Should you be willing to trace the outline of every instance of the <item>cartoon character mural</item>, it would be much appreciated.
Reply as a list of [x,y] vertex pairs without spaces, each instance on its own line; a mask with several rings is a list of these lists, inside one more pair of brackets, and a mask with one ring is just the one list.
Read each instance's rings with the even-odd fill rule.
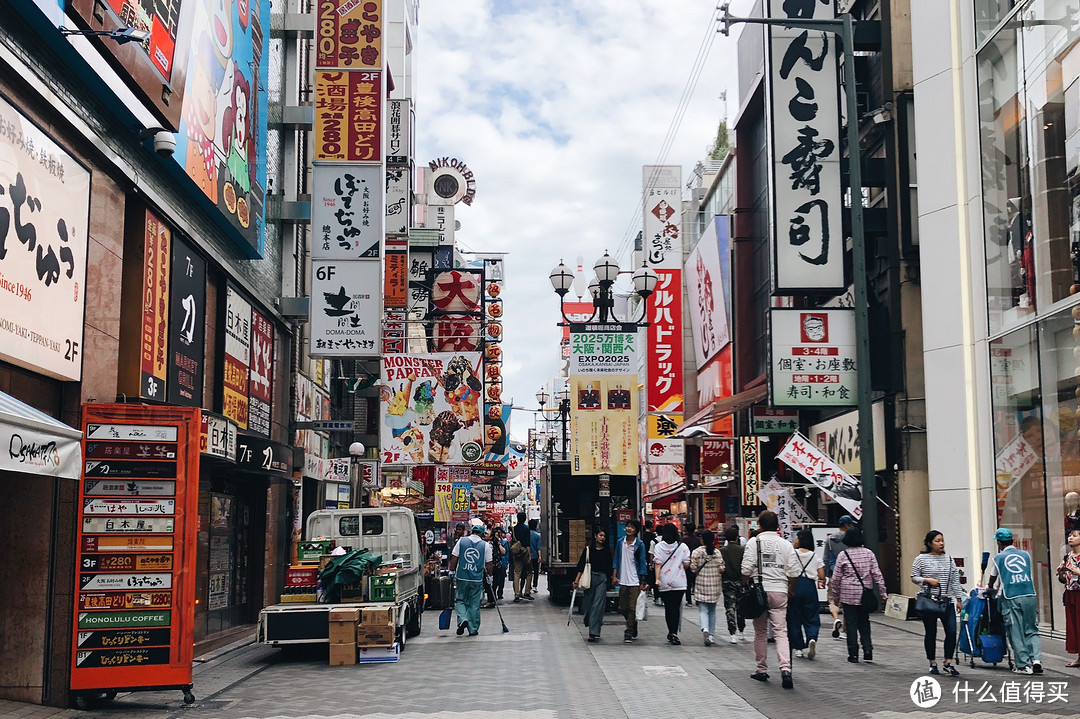
[[185,172],[240,232],[258,256],[263,252],[263,211],[266,180],[265,144],[266,140],[266,91],[262,84],[264,72],[261,62],[265,54],[264,37],[269,6],[266,0],[196,0],[187,84],[176,155],[177,161],[183,163]]

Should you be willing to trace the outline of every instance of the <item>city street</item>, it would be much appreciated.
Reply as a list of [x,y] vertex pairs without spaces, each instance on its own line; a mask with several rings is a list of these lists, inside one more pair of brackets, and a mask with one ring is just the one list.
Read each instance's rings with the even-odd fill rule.
[[[1059,717],[1075,715],[1080,695],[1080,676],[1062,666],[1066,662],[1061,642],[1044,642],[1044,677],[1017,677],[1003,668],[963,668],[959,681],[940,677],[943,695],[935,708],[919,710],[909,697],[910,686],[923,672],[921,626],[916,622],[898,622],[879,615],[873,628],[876,662],[848,665],[843,644],[824,633],[816,660],[794,659],[795,690],[782,690],[772,655],[769,663],[774,679],[763,685],[748,679],[753,667],[753,644],[702,646],[695,609],[685,608],[682,647],[667,646],[661,608],[652,606],[635,645],[623,645],[620,617],[608,614],[601,643],[587,644],[579,615],[568,628],[566,609],[549,604],[543,589],[536,602],[501,606],[510,633],[502,634],[495,610],[484,610],[480,635],[472,639],[437,630],[437,611],[426,612],[423,634],[410,641],[398,664],[340,667],[327,666],[325,651],[293,655],[252,644],[234,645],[195,665],[195,705],[183,706],[179,692],[124,694],[108,705],[83,712],[0,701],[0,718],[73,719],[120,716],[126,719],[324,717],[368,719],[466,716],[470,719],[561,719],[607,717],[866,717],[870,719],[965,716]],[[1045,695],[1037,705],[1034,686],[1026,687],[1029,703],[1024,703],[1026,681],[1017,681],[1018,701],[1002,703],[1003,682],[1041,678]],[[967,704],[957,704],[953,687],[970,688]],[[1052,681],[1069,701],[1049,703]],[[990,691],[998,702],[977,701]]]

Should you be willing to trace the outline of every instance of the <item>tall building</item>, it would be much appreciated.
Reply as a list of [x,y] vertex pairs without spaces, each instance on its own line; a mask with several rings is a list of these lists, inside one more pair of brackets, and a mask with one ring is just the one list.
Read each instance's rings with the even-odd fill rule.
[[977,574],[981,554],[996,551],[992,533],[998,525],[1010,528],[1022,548],[1032,553],[1042,629],[1064,632],[1061,586],[1052,579],[1063,554],[1067,529],[1077,525],[1080,500],[1080,446],[1077,435],[1080,277],[1080,207],[1078,203],[1080,68],[1075,3],[1059,0],[1020,2],[973,0],[955,3],[913,2],[911,15],[917,156],[919,253],[923,270],[924,352],[931,525],[946,532],[951,554],[967,558],[969,575]]

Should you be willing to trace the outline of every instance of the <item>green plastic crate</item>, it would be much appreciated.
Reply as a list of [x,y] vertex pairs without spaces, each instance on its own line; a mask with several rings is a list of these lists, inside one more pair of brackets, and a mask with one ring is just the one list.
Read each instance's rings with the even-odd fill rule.
[[369,581],[369,601],[376,602],[392,602],[396,601],[397,578],[395,576],[381,575],[372,575]]

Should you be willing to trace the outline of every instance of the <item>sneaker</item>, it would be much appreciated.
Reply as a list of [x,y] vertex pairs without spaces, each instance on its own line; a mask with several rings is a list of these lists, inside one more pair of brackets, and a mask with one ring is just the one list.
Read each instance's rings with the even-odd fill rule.
[[706,646],[713,646],[715,642],[713,635],[709,634],[705,642]]
[[767,643],[770,644],[775,644],[775,640],[776,641],[774,637],[768,637],[767,639]]
[[489,602],[482,606],[485,609],[495,608],[497,603],[493,602]]
[[847,634],[845,631],[841,631],[839,635],[839,639],[846,640],[847,636]]
[[840,638],[841,634],[842,622],[840,619],[836,619],[833,624],[832,635],[833,638]]
[[871,651],[865,651],[864,649],[863,656],[863,660],[867,662],[872,662],[873,660],[873,656]]
[[629,635],[625,635],[622,643],[629,644],[633,643],[633,637]]
[[810,639],[808,643],[808,648],[806,653],[806,657],[811,660],[815,659],[816,653],[816,649],[817,639]]
[[782,681],[782,687],[785,689],[792,689],[794,685],[792,675],[790,671],[781,671]]
[[950,676],[956,677],[960,676],[960,674],[953,664],[949,663],[950,664],[944,664],[942,672]]
[[636,640],[638,637],[638,632],[637,628],[635,628],[632,633],[631,638]]
[[515,596],[513,600],[514,603],[519,603],[521,600],[521,598],[517,596]]
[[737,636],[735,634],[731,634],[730,636],[729,643],[732,644],[737,644],[739,640]]
[[459,637],[464,634],[468,626],[467,622],[462,622],[457,626],[456,633]]
[[744,642],[748,641],[747,640],[745,630],[740,630],[738,637],[739,641]]
[[1034,662],[1032,665],[1032,674],[1039,675],[1043,674],[1043,670],[1041,662]]
[[524,593],[523,598],[529,601],[533,601],[534,597],[530,594],[525,594]]
[[751,673],[750,678],[757,681],[764,682],[768,681],[770,675],[766,672],[756,672],[752,674]]
[[1017,674],[1026,675],[1031,675],[1034,673],[1032,667],[1028,666],[1023,667],[1015,667],[1012,671]]
[[940,675],[941,673],[937,665],[935,664],[931,664],[929,670],[929,674],[934,675]]
[[681,642],[677,635],[671,633],[668,637],[668,642],[672,645],[681,645]]
[[859,663],[859,660],[857,656],[853,655],[852,656],[848,656],[847,661],[850,663]]
[[805,655],[803,650],[796,650],[793,655],[797,658],[805,658]]
[[587,640],[588,642],[593,643],[597,642],[599,640],[599,636],[597,635],[590,634]]

